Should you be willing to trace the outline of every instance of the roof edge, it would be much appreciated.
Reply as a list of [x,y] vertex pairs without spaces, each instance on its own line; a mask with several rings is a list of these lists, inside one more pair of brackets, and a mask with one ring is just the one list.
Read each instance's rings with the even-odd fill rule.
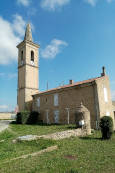
[[94,82],[99,79],[103,78],[106,76],[102,76],[94,78],[93,78],[86,80],[85,80],[78,82],[73,83],[75,84],[70,84],[62,86],[56,87],[58,88],[53,88],[48,90],[42,91],[36,94],[32,95],[33,97],[37,95],[44,94],[48,94],[46,93],[52,92],[57,90],[66,89],[64,88],[69,88],[77,86],[80,86],[86,84],[92,83],[93,85],[93,81]]

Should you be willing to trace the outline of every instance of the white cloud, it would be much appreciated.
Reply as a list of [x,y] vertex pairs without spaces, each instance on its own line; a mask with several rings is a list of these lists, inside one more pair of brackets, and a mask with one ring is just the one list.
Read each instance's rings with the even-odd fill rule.
[[25,23],[25,22],[22,17],[16,14],[14,17],[14,19],[12,23],[6,20],[1,17],[0,18],[0,40],[2,44],[0,44],[0,64],[8,64],[12,62],[12,61],[16,61],[17,59],[17,50],[16,46],[20,41],[21,43],[21,35],[22,37],[24,33]]
[[108,3],[110,3],[114,0],[107,0]]
[[51,11],[55,11],[56,9],[61,7],[69,3],[71,1],[69,0],[42,0],[41,3],[41,7],[47,10]]
[[13,22],[12,27],[15,32],[21,36],[23,36],[25,32],[25,27],[26,23],[23,19],[22,16],[21,16],[17,14],[13,16],[14,18]]
[[8,105],[0,105],[0,110],[8,109]]
[[65,41],[60,40],[56,39],[53,39],[50,44],[46,46],[46,48],[41,50],[41,56],[44,58],[51,59],[55,58],[57,54],[59,54],[62,50],[62,48],[68,45]]
[[12,112],[14,110],[15,106],[13,105],[8,105],[4,104],[3,106],[1,103],[0,108],[0,112]]
[[17,3],[27,7],[28,6],[30,5],[30,0],[17,0]]
[[8,76],[8,79],[13,79],[17,77],[17,73],[10,73],[6,76]]
[[36,15],[37,11],[37,9],[32,7],[31,6],[31,10],[28,10],[27,13],[28,16],[32,16]]
[[[84,0],[84,1],[92,6],[94,6],[98,3],[96,2],[99,2],[99,0]],[[115,0],[105,0],[105,2],[111,3]]]
[[2,78],[6,79],[13,79],[17,77],[17,73],[0,73],[0,78],[4,77]]
[[97,0],[86,0],[84,1],[92,6],[95,6],[97,2]]
[[3,77],[5,74],[6,73],[0,73],[0,77]]

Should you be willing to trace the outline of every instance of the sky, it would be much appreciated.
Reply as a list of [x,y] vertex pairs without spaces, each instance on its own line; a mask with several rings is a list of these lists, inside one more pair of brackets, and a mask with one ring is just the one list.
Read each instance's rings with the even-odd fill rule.
[[69,80],[72,79],[76,82],[100,76],[102,70],[102,66],[105,66],[107,75],[109,75],[110,79],[111,91],[112,95],[112,99],[115,100],[115,0],[11,0],[0,0],[0,111],[10,111],[14,110],[17,104],[17,67],[18,51],[16,47],[24,38],[25,28],[28,22],[31,23],[32,29],[32,33],[34,42],[40,44],[39,55],[39,67],[39,91],[46,90],[47,86],[47,81],[49,89],[52,88],[57,87],[61,85],[68,84]]

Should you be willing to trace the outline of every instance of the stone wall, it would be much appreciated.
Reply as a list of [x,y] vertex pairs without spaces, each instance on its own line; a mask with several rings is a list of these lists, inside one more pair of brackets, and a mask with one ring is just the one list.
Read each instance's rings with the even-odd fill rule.
[[11,117],[12,113],[0,113],[0,120],[5,119],[11,119]]
[[[44,123],[47,123],[47,114],[50,123],[55,123],[54,112],[55,110],[59,111],[59,123],[62,124],[67,124],[68,122],[68,113],[66,108],[69,108],[69,113],[70,117],[69,119],[69,123],[75,123],[75,114],[76,108],[80,105],[81,101],[83,102],[84,106],[86,106],[89,111],[90,109],[91,117],[91,121],[92,127],[95,127],[96,117],[95,106],[94,93],[94,89],[93,85],[95,84],[87,84],[80,86],[70,87],[65,89],[57,90],[52,92],[48,92],[43,94],[36,95],[34,98],[33,110],[40,111],[41,117],[42,120],[43,118]],[[58,95],[58,100],[59,104],[58,106],[54,106],[54,94],[57,93]],[[37,99],[40,98],[40,107],[37,107]]]
[[[111,96],[109,84],[109,80],[107,76],[101,76],[103,77],[96,78],[96,79],[86,83],[82,83],[78,85],[72,85],[69,87],[56,88],[56,89],[43,92],[33,96],[33,110],[39,111],[41,115],[41,121],[42,119],[44,123],[55,123],[55,117],[54,112],[56,111],[59,116],[58,123],[63,124],[67,124],[68,122],[68,113],[69,115],[69,123],[75,123],[75,113],[76,109],[80,104],[82,100],[83,105],[90,111],[91,127],[92,128],[97,128],[99,127],[99,123],[100,117],[101,117],[108,114],[108,116],[112,116],[113,119],[113,114]],[[59,103],[56,107],[54,104],[54,95],[58,93],[58,103]],[[40,101],[40,106],[38,106],[38,98]]]
[[104,77],[97,80],[96,79],[97,88],[98,94],[97,92],[98,96],[99,109],[99,113],[100,117],[107,115],[105,116],[111,116],[113,118],[113,122],[114,120],[113,108],[111,96],[110,85],[108,76],[107,75],[105,76]]
[[[25,103],[31,101],[32,101],[32,95],[38,93],[39,83],[38,85],[39,77],[39,57],[38,50],[39,46],[38,45],[28,41],[23,41],[17,46],[19,50],[18,51],[18,93],[17,100],[19,108],[19,111],[21,111],[25,109]],[[34,53],[34,64],[32,64],[31,59],[31,51],[35,52]],[[21,53],[23,50],[23,62],[21,59]]]

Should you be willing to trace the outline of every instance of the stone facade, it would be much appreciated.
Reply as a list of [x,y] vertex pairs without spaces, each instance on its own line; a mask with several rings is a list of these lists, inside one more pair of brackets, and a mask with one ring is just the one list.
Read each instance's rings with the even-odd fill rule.
[[[33,110],[39,111],[41,115],[40,119],[42,119],[44,123],[52,123],[67,124],[68,122],[68,113],[69,115],[69,123],[75,123],[75,113],[76,109],[80,104],[82,100],[83,105],[90,111],[91,127],[93,128],[97,128],[98,126],[99,121],[100,117],[105,116],[103,115],[112,116],[113,119],[112,105],[110,93],[109,82],[108,76],[106,75],[100,77],[76,83],[72,83],[72,84],[61,87],[43,92],[39,92],[38,94],[34,95],[33,96]],[[57,97],[57,101],[55,100],[56,95]],[[106,95],[105,93],[105,89],[103,88],[106,88]]]

